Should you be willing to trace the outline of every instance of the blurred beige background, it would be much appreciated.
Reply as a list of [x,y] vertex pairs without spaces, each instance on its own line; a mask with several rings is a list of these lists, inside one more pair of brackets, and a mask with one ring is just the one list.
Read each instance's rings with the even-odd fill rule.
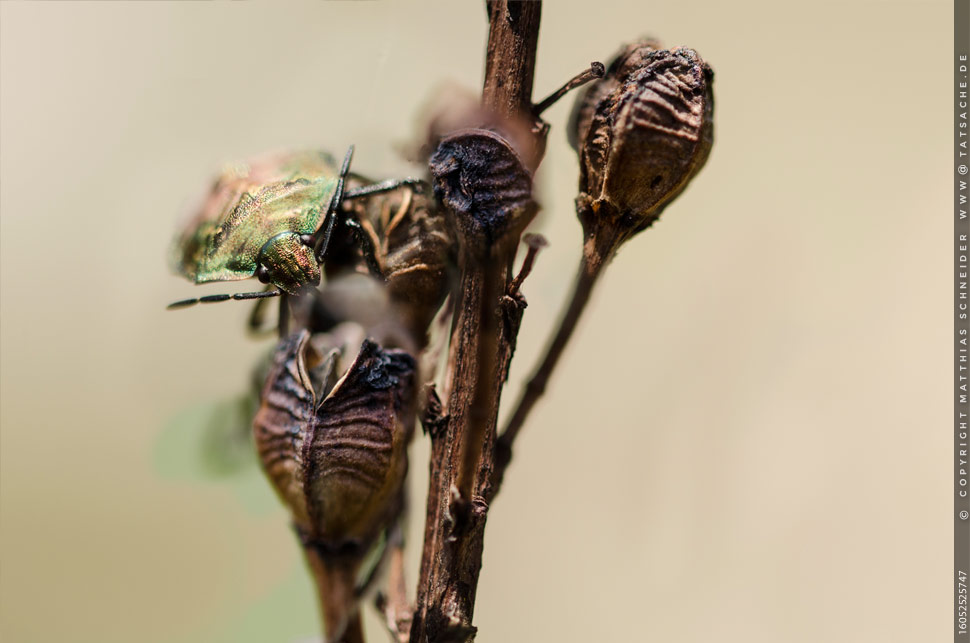
[[[950,2],[638,2],[546,3],[535,86],[540,97],[595,59],[607,59],[619,44],[646,33],[695,48],[716,68],[716,143],[707,167],[657,225],[627,246],[614,263],[545,399],[522,438],[508,481],[490,516],[476,619],[482,641],[711,641],[778,642],[940,641],[949,636],[951,536],[949,400],[950,160],[952,11]],[[398,159],[393,145],[410,138],[419,106],[440,80],[480,86],[487,23],[481,3],[327,3],[274,7],[264,4],[2,2],[0,6],[0,539],[0,630],[4,641],[283,642],[314,636],[318,619],[287,520],[254,469],[220,479],[200,471],[197,435],[177,421],[190,409],[245,391],[251,362],[268,346],[242,337],[248,306],[230,304],[175,313],[163,309],[172,300],[227,290],[194,287],[166,272],[167,246],[188,207],[223,161],[271,149],[318,144],[339,153],[356,143],[355,169],[384,178],[415,171]],[[552,241],[524,289],[530,302],[506,399],[513,399],[553,325],[579,255],[580,233],[572,211],[578,164],[563,135],[571,99],[550,110],[549,152],[539,177],[544,213],[536,226]],[[418,512],[411,525],[416,560],[426,477],[427,442],[419,439],[411,460]],[[370,640],[387,640],[371,615]]]

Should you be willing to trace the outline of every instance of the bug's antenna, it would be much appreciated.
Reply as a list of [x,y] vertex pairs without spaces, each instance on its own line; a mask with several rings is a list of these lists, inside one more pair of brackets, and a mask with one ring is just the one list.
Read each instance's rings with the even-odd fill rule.
[[343,162],[335,191],[329,205],[325,221],[322,227],[323,235],[320,241],[320,247],[316,254],[318,262],[322,262],[324,256],[336,221],[336,212],[343,200],[345,180],[349,170],[350,164],[354,151],[354,146],[350,145]]
[[281,295],[283,291],[277,290],[269,290],[271,291],[249,292],[243,293],[210,295],[197,298],[182,300],[171,303],[166,308],[170,310],[184,308],[200,303],[217,303],[232,300],[238,301],[276,297]]
[[[342,196],[343,188],[343,184],[349,172],[350,165],[355,149],[355,145],[350,145],[343,161],[338,179],[337,191],[334,196],[338,195]],[[336,204],[334,207],[339,204],[340,200],[339,198],[335,198]]]

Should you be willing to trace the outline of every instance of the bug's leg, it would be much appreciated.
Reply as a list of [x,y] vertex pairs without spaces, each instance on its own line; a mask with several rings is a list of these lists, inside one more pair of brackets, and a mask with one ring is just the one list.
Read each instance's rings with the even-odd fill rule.
[[277,330],[279,327],[268,327],[264,326],[265,319],[266,303],[265,298],[259,298],[256,303],[251,312],[247,322],[247,329],[250,335],[257,337],[263,337]]
[[290,312],[289,297],[284,294],[280,299],[278,328],[278,335],[281,339],[289,334],[290,318]]
[[412,187],[417,189],[418,191],[423,192],[427,189],[428,183],[422,179],[413,177],[408,177],[403,179],[392,179],[348,190],[343,195],[344,200],[350,200],[369,196],[395,190],[404,187]]
[[316,241],[317,245],[316,256],[318,262],[322,263],[336,220],[337,212],[342,202],[346,197],[344,191],[345,182],[355,147],[351,145],[346,154],[340,172],[335,191],[331,199],[323,225],[321,226],[322,234]]
[[176,309],[188,307],[200,303],[217,303],[232,300],[239,301],[253,299],[260,299],[280,296],[283,291],[276,290],[271,291],[266,291],[242,293],[210,295],[197,298],[182,300],[174,302],[168,305],[166,309]]
[[377,256],[377,250],[373,239],[364,228],[354,215],[349,214],[344,220],[344,224],[352,229],[359,244],[364,258],[369,270],[373,276],[383,281],[384,277],[380,262]]
[[321,235],[316,248],[315,255],[318,263],[322,263],[331,237],[336,220],[336,214],[332,211],[327,213],[323,226],[321,226]]

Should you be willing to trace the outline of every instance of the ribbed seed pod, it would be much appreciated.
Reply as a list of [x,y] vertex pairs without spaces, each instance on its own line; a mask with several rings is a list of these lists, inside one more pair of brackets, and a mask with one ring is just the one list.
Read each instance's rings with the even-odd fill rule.
[[400,308],[407,324],[416,332],[425,332],[449,290],[449,268],[454,262],[454,241],[447,228],[445,215],[435,208],[430,195],[412,193],[411,203],[406,207],[402,204],[403,217],[392,219],[382,232],[385,245],[384,252],[384,266],[388,289],[392,302]]
[[602,78],[589,84],[581,93],[574,104],[567,128],[567,139],[572,148],[578,152],[580,143],[585,141],[594,114],[599,103],[610,96],[622,82],[626,82],[631,72],[643,66],[643,59],[650,53],[664,48],[657,40],[646,39],[626,46],[615,55]]
[[[363,315],[340,315],[338,310],[327,311],[343,319],[352,319],[367,324],[366,317],[379,316],[388,324],[395,324],[406,331],[411,341],[390,343],[417,353],[426,345],[428,327],[450,290],[451,270],[455,262],[456,244],[443,211],[436,204],[429,190],[410,187],[354,201],[345,207],[351,208],[374,249],[374,254],[382,276],[385,301],[377,302]],[[349,272],[373,273],[362,253],[359,241],[345,227],[336,234],[328,252],[328,284],[321,297],[323,305],[329,305],[337,293],[327,291]]]
[[692,49],[659,50],[656,42],[647,41],[626,47],[612,63],[606,76],[593,84],[580,99],[571,124],[571,136],[579,143],[580,169],[580,194],[576,203],[584,226],[617,225],[624,228],[626,236],[648,227],[670,201],[678,195],[706,161],[713,141],[713,71]]
[[366,339],[349,368],[340,376],[342,356],[338,347],[325,353],[312,345],[309,333],[303,331],[281,340],[254,422],[255,441],[260,460],[275,489],[289,509],[305,541],[325,552],[365,551],[400,508],[402,486],[407,467],[406,447],[413,428],[414,358],[400,350],[383,350],[374,342]]
[[444,213],[437,207],[430,193],[407,190],[373,199],[368,203],[367,215],[375,229],[379,244],[379,256],[390,301],[420,348],[424,346],[428,327],[444,300],[449,290],[451,268],[455,260],[455,242],[448,227]]

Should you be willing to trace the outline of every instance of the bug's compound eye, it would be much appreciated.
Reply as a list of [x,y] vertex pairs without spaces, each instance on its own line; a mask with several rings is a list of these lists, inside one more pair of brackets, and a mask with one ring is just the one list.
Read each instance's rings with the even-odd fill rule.
[[314,239],[312,235],[300,235],[300,241],[305,245],[309,247],[314,247]]
[[270,276],[269,272],[265,266],[259,265],[256,270],[255,275],[260,282],[264,284],[270,283]]

